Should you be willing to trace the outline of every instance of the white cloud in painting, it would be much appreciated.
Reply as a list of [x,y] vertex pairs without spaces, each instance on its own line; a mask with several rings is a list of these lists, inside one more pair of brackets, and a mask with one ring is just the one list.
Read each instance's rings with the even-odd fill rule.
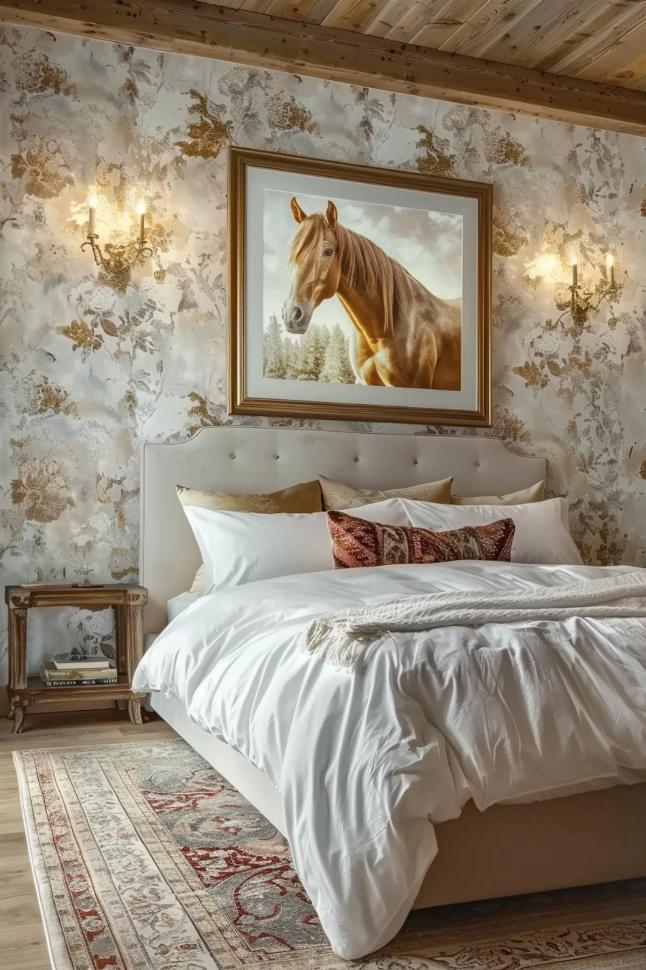
[[[460,215],[345,200],[334,198],[340,222],[348,228],[369,238],[400,263],[433,294],[445,300],[461,297],[462,273],[462,219]],[[289,249],[296,227],[289,205],[292,193],[266,189],[264,193],[263,228],[263,319],[266,327],[272,314],[281,320],[281,309],[290,289]],[[338,299],[333,298],[322,302],[311,319],[330,325],[339,323],[348,334],[352,326]],[[328,198],[297,193],[298,202],[307,214],[316,211],[325,212]]]

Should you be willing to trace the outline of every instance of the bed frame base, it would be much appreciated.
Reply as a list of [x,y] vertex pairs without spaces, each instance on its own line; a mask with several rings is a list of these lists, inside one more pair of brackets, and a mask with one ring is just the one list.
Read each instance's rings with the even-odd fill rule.
[[[496,805],[481,813],[469,802],[459,819],[436,825],[439,852],[422,885],[414,909],[608,882],[646,876],[646,782],[520,805]],[[285,835],[285,819],[278,790],[268,777],[246,758],[190,720],[179,702],[154,693],[150,704],[159,715]]]

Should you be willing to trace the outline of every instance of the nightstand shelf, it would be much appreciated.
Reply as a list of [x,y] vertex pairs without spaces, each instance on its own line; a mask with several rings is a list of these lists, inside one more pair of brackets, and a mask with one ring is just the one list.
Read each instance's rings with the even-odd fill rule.
[[[127,701],[130,720],[138,725],[142,723],[141,709],[145,695],[131,691],[130,685],[133,673],[143,653],[142,611],[147,599],[147,591],[142,587],[134,585],[103,585],[99,586],[47,585],[8,586],[5,595],[9,616],[9,687],[10,715],[14,721],[13,732],[21,732],[26,707],[82,701],[91,698],[95,700]],[[115,615],[117,682],[112,684],[47,687],[40,676],[27,677],[27,610],[33,607],[58,607],[73,606],[89,610],[114,609]]]

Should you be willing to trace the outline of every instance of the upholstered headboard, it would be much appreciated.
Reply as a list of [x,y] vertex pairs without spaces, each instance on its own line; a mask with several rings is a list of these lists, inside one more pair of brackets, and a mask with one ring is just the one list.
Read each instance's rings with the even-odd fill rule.
[[240,492],[266,492],[315,478],[320,473],[358,487],[392,488],[454,476],[454,490],[460,494],[485,494],[509,492],[528,486],[545,477],[545,459],[521,457],[508,451],[499,439],[484,436],[391,434],[261,428],[233,426],[201,429],[194,437],[179,443],[145,443],[142,461],[140,582],[149,589],[149,597],[144,620],[145,633],[159,632],[166,623],[166,603],[171,597],[189,588],[200,562],[198,549],[175,492],[175,484]]

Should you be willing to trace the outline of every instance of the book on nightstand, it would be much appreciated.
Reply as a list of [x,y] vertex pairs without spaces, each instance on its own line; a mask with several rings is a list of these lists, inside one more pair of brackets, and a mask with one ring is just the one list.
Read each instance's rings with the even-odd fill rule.
[[100,666],[90,666],[88,662],[77,663],[75,667],[58,668],[53,660],[47,660],[41,667],[41,677],[46,687],[97,686],[117,683],[117,668],[106,661],[105,665],[99,660]]
[[106,658],[95,656],[77,656],[70,654],[58,654],[51,658],[49,662],[51,666],[58,670],[97,669],[106,669],[110,667],[110,660]]

